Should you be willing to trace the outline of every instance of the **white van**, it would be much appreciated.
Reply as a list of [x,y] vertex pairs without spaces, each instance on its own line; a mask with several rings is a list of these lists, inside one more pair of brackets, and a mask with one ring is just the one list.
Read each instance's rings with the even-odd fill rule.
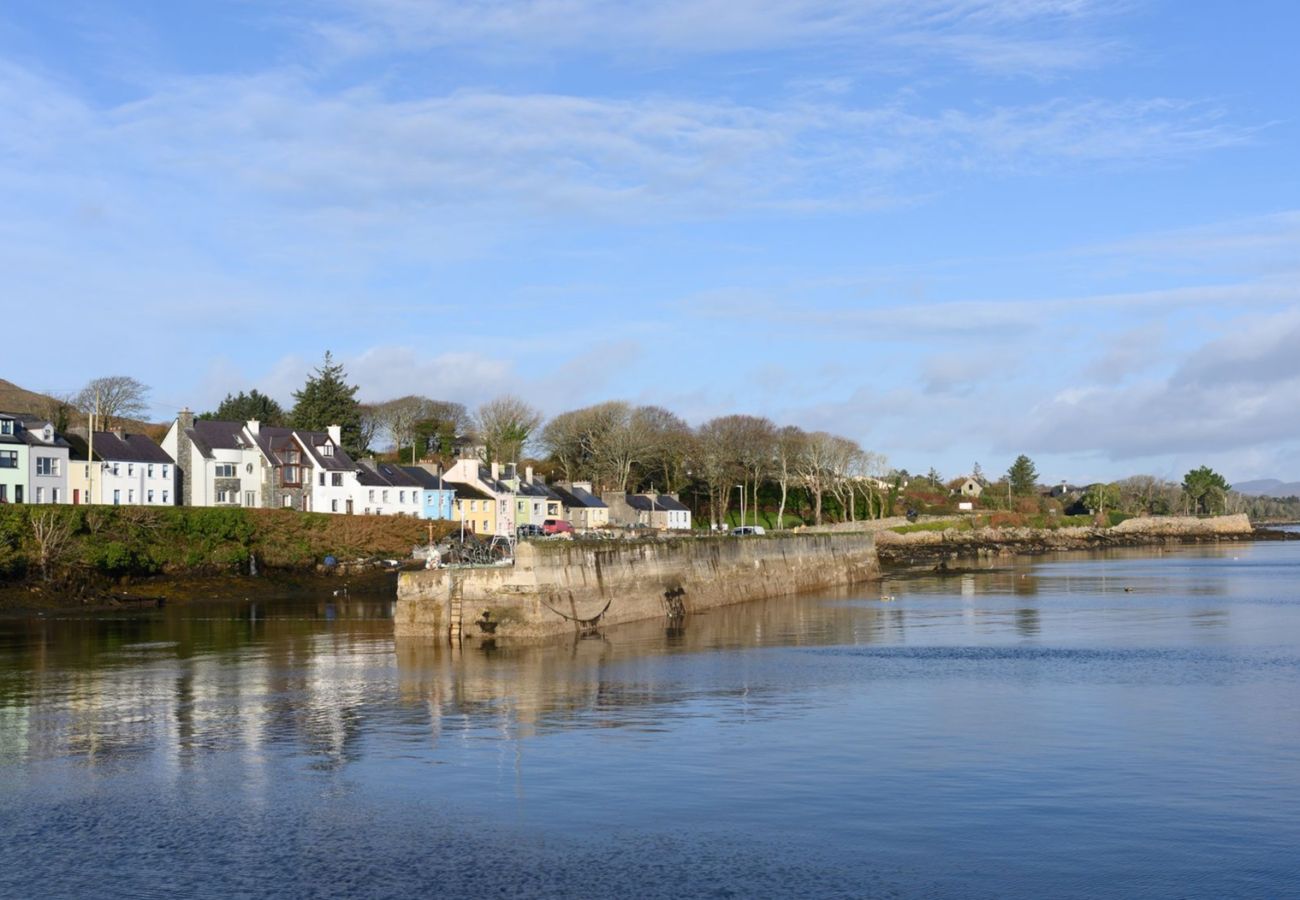
[[766,530],[761,526],[753,525],[755,526],[740,526],[732,529],[731,534],[733,536],[764,535]]

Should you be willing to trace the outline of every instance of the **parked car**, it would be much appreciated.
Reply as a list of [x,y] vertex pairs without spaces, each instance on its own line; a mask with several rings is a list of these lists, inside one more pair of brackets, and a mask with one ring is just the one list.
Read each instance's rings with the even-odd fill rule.
[[545,519],[541,527],[542,531],[545,535],[554,535],[566,533],[574,533],[574,527],[569,521],[561,519],[550,518]]
[[740,526],[732,529],[731,535],[734,536],[765,535],[765,529],[761,526],[753,525],[755,526]]
[[529,523],[517,526],[516,532],[519,539],[539,537],[546,533],[540,525]]

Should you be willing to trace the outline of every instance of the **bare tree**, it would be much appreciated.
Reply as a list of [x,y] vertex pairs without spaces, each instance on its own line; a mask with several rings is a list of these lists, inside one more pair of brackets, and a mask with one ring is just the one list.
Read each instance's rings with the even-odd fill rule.
[[648,442],[647,451],[644,455],[642,477],[669,494],[679,492],[686,484],[689,478],[689,465],[695,449],[695,436],[689,425],[677,415],[662,407],[654,406],[642,406],[637,408],[634,414],[640,421]]
[[411,445],[412,465],[416,462],[417,449],[415,439],[416,427],[429,416],[431,402],[426,398],[414,395],[408,395],[381,403],[377,406],[375,415],[379,425],[388,432],[394,442],[396,451],[400,454],[402,447],[407,444]]
[[697,462],[699,473],[709,492],[712,523],[724,524],[729,511],[733,487],[738,486],[744,491],[748,473],[743,460],[746,436],[751,433],[752,416],[731,415],[715,418],[702,425],[698,432]]
[[595,406],[562,413],[552,418],[541,432],[539,442],[542,448],[563,471],[565,479],[570,482],[585,477],[591,477],[591,437],[596,424]]
[[863,451],[856,441],[839,436],[831,435],[826,443],[825,468],[826,481],[831,493],[840,504],[843,516],[848,521],[855,520],[855,484]]
[[364,450],[368,450],[376,437],[383,427],[379,404],[359,403],[357,407],[358,419],[358,445]]
[[756,523],[758,516],[758,492],[761,482],[772,472],[777,431],[775,425],[768,418],[743,415],[735,417],[736,461],[744,473],[742,490],[751,490],[753,501],[752,507]]
[[122,375],[116,375],[93,379],[76,395],[75,402],[78,409],[84,413],[96,417],[96,427],[108,431],[123,418],[139,419],[146,413],[149,388],[134,378]]
[[514,462],[518,460],[524,447],[537,430],[543,420],[541,413],[520,399],[510,395],[503,395],[480,406],[477,412],[477,421],[480,435],[486,446],[489,459],[493,461]]
[[51,567],[66,553],[74,531],[72,516],[62,514],[58,508],[35,508],[30,515],[29,523],[31,530],[31,537],[35,554],[43,579],[49,581],[51,573]]
[[77,395],[72,393],[48,391],[44,394],[45,400],[37,412],[53,425],[56,432],[62,433],[67,431],[72,424],[72,415],[77,409]]
[[780,490],[780,501],[777,519],[777,528],[783,528],[785,511],[791,482],[795,476],[796,464],[805,451],[807,436],[802,430],[794,426],[786,426],[777,433],[773,447],[774,452],[773,473]]
[[838,445],[839,437],[823,431],[818,431],[807,435],[802,452],[795,465],[795,471],[802,485],[809,493],[813,502],[814,525],[822,525],[824,496],[835,479],[836,461],[843,448]]

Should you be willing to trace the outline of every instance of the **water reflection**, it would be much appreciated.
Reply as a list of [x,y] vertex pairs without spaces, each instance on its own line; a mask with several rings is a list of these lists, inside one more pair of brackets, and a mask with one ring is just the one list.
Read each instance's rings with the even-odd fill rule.
[[[8,857],[38,834],[51,851],[44,878],[76,878],[80,870],[55,862],[94,852],[91,877],[113,869],[122,897],[158,893],[148,874],[167,870],[193,896],[422,896],[434,886],[472,895],[864,894],[900,896],[1098,896],[1098,872],[1133,895],[1277,896],[1296,882],[1285,851],[1300,839],[1295,747],[1300,739],[1300,554],[1295,546],[999,561],[995,568],[887,579],[882,586],[748,604],[531,647],[392,638],[390,599],[322,597],[296,602],[177,607],[145,614],[0,621],[0,861],[0,896],[61,895]],[[94,885],[78,881],[64,896],[95,894]]]

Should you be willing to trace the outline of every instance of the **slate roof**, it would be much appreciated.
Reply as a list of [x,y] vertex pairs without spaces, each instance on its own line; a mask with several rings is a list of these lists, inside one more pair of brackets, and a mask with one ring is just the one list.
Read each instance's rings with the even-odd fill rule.
[[47,443],[40,438],[40,433],[49,422],[45,419],[26,413],[20,413],[0,412],[0,418],[12,420],[15,424],[12,434],[0,434],[0,444],[22,444],[32,446],[43,446],[66,447],[70,446],[64,438],[55,432],[53,443]]
[[607,504],[594,495],[584,489],[578,488],[567,489],[559,486],[554,486],[550,489],[559,497],[566,507],[577,508],[607,508]]
[[[94,455],[96,460],[103,461],[174,464],[173,460],[164,449],[143,434],[125,434],[120,439],[115,432],[96,432],[94,434]],[[82,462],[88,459],[89,446],[86,440],[79,435],[71,435],[69,443],[72,458]]]
[[425,468],[418,466],[402,466],[401,469],[421,487],[427,490],[437,490],[456,491],[459,486],[451,482],[445,482],[437,475]]
[[625,499],[631,508],[643,511],[689,511],[688,507],[676,500],[665,495],[652,496],[640,494],[629,494]]
[[387,463],[371,463],[367,462],[362,464],[362,471],[372,471],[388,485],[395,487],[421,487],[420,483],[401,467]]
[[245,423],[214,420],[195,420],[192,427],[186,429],[186,434],[204,457],[211,458],[213,450],[220,449],[234,450],[243,448],[245,444],[240,434]]
[[471,485],[463,483],[446,482],[454,487],[457,499],[488,500],[495,499],[486,493]]

